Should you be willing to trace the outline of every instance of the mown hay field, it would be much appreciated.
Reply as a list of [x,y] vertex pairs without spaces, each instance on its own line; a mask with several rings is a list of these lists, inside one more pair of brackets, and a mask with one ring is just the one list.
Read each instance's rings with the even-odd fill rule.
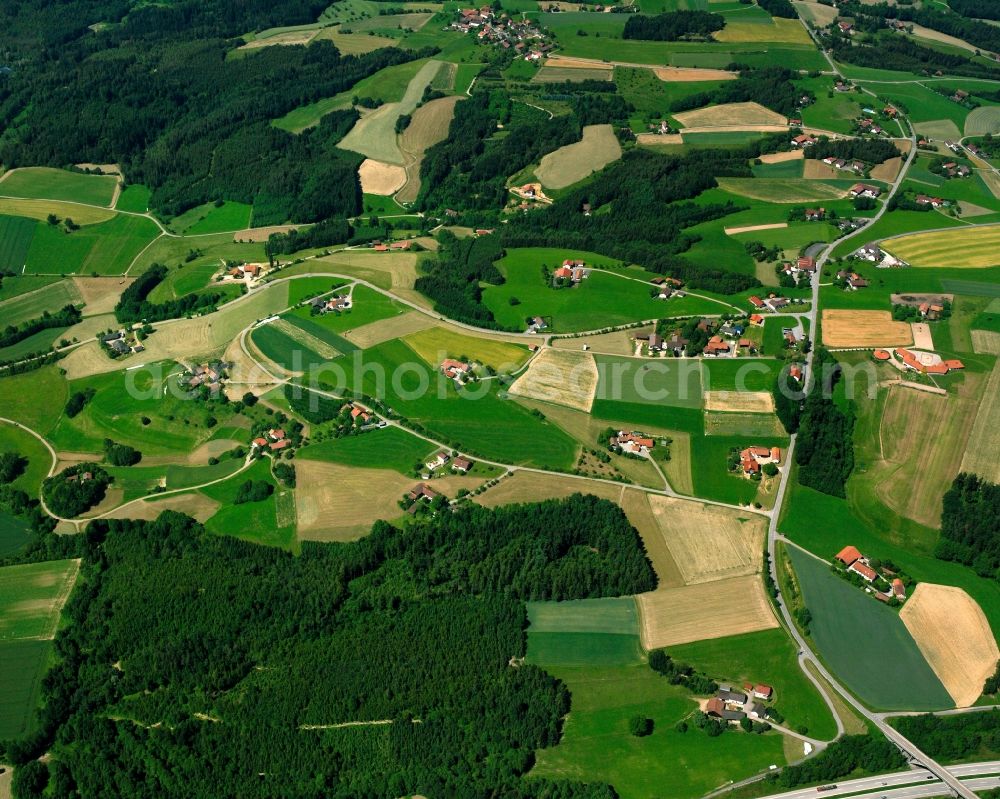
[[952,230],[911,234],[883,241],[880,245],[884,250],[916,267],[979,268],[986,268],[1000,265],[1000,225],[966,227]]
[[995,366],[992,372],[982,397],[961,463],[961,471],[975,474],[994,483],[1000,483],[1000,459],[996,456],[1000,445],[1000,366]]
[[26,321],[41,316],[44,312],[55,313],[67,304],[78,304],[81,299],[72,282],[68,280],[63,280],[41,290],[18,296],[0,303],[0,316],[3,320],[3,324],[17,326]]
[[[0,210],[0,214],[25,217],[40,221],[47,221],[49,215],[54,214],[60,219],[71,218],[81,226],[96,224],[110,220],[116,216],[115,212],[107,209],[47,199],[19,199],[0,196]],[[0,182],[0,195],[4,184]]]
[[486,507],[496,507],[507,504],[536,502],[552,498],[566,498],[576,493],[590,494],[617,502],[627,490],[626,486],[617,486],[597,481],[567,477],[551,474],[542,474],[517,470],[510,476],[502,478],[499,483],[475,498],[476,503]]
[[995,134],[1000,133],[1000,106],[982,106],[971,111],[966,118],[964,128],[964,136],[981,136],[987,134]]
[[717,105],[680,113],[673,115],[684,128],[723,127],[738,127],[744,125],[787,125],[787,118],[755,102],[743,102]]
[[463,98],[456,96],[435,99],[423,105],[414,112],[410,123],[400,137],[400,147],[407,161],[405,171],[406,179],[405,183],[396,196],[397,202],[410,203],[416,201],[420,188],[420,170],[426,150],[444,140],[447,136],[457,102]]
[[541,183],[547,188],[560,189],[572,185],[620,158],[623,151],[611,125],[588,125],[583,128],[581,141],[565,146],[543,156],[535,173]]
[[971,337],[974,352],[987,354],[1000,355],[1000,332],[985,330],[971,330]]
[[399,289],[412,288],[416,280],[418,257],[415,253],[398,252],[394,253],[379,253],[359,251],[341,251],[311,261],[301,265],[301,272],[314,273],[326,272],[361,278],[383,289]]
[[791,150],[793,151],[763,154],[759,158],[762,163],[767,164],[780,163],[788,161],[800,160],[804,160],[804,154],[802,150]]
[[772,19],[770,23],[736,21],[732,18],[727,20],[725,27],[721,30],[714,33],[712,37],[721,42],[763,42],[797,44],[810,44],[811,40],[807,31],[798,19],[786,19],[777,17]]
[[106,518],[154,520],[162,513],[168,510],[183,513],[192,517],[203,523],[213,516],[220,509],[220,503],[198,492],[194,492],[165,497],[161,499],[143,499],[124,505],[108,514]]
[[659,79],[665,82],[699,82],[719,80],[734,80],[739,76],[734,72],[721,69],[666,67],[653,67],[652,71]]
[[717,182],[720,188],[728,192],[753,199],[777,203],[796,203],[840,199],[847,195],[847,187],[804,178],[718,178]]
[[28,167],[11,170],[0,179],[0,195],[11,197],[34,198],[65,201],[106,207],[110,206],[118,184],[118,178],[114,176],[98,176],[45,167]]
[[921,582],[904,604],[900,617],[926,660],[954,700],[957,707],[967,707],[973,705],[982,693],[984,681],[996,671],[1000,653],[988,621],[980,606],[962,588]]
[[322,30],[315,38],[316,41],[327,39],[333,43],[343,55],[362,55],[386,47],[393,47],[397,45],[397,40],[390,37],[357,33],[339,33],[335,27]]
[[870,172],[870,177],[874,180],[890,183],[894,182],[898,174],[903,162],[903,158],[897,156],[873,167]]
[[80,569],[80,560],[72,559],[10,566],[0,569],[0,642],[29,639],[46,640],[54,637],[61,611],[73,587]]
[[751,392],[729,391],[706,391],[704,395],[706,411],[722,411],[726,412],[772,414],[774,410],[773,394],[766,391]]
[[675,588],[665,588],[636,596],[640,611],[642,644],[647,650],[696,641],[725,637],[779,627],[764,592],[762,581],[756,576],[743,576],[723,580]]
[[592,356],[586,353],[561,350],[545,349],[532,360],[527,370],[510,387],[511,394],[563,405],[587,412],[591,409],[598,382],[598,370]]
[[823,309],[822,314],[822,339],[825,346],[835,348],[851,348],[907,346],[912,344],[912,330],[909,324],[893,320],[890,311],[864,310]]
[[580,82],[590,80],[599,80],[610,81],[614,72],[610,64],[605,68],[598,67],[588,68],[553,66],[545,65],[532,78],[531,82],[540,83]]
[[379,162],[367,157],[359,166],[358,173],[363,193],[385,196],[393,194],[401,188],[406,181],[407,177],[405,169],[398,165]]
[[366,349],[398,337],[404,337],[410,334],[425,330],[436,326],[435,320],[426,314],[416,311],[410,311],[393,318],[372,322],[344,333],[344,337],[362,349]]
[[581,350],[584,345],[596,352],[626,356],[634,355],[635,345],[633,337],[638,331],[621,330],[615,332],[570,338],[554,338],[550,345],[556,349]]
[[449,357],[458,359],[464,357],[491,367],[498,370],[515,368],[525,361],[529,353],[524,346],[492,338],[480,337],[463,334],[439,325],[406,335],[403,340],[417,355],[431,366],[436,368],[444,358]]
[[763,516],[691,501],[652,495],[647,498],[661,535],[681,573],[686,585],[690,585],[759,573],[761,568],[764,539],[767,523]]
[[704,417],[705,435],[712,436],[739,436],[772,438],[777,437],[782,437],[786,434],[779,420],[773,414],[712,411],[706,411]]

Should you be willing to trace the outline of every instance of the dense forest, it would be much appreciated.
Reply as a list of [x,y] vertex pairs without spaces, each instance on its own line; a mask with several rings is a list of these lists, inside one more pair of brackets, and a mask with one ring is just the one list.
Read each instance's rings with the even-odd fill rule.
[[796,11],[790,0],[757,0],[757,5],[764,9],[773,17],[789,19],[799,19]]
[[461,322],[487,328],[500,328],[492,313],[481,301],[482,293],[480,281],[497,285],[504,283],[504,278],[494,263],[503,253],[499,235],[492,235],[461,239],[456,237],[449,231],[444,231],[439,235],[440,247],[437,260],[425,262],[426,273],[416,279],[415,288],[435,302],[435,310]]
[[[378,522],[369,537],[350,545],[303,544],[300,556],[209,533],[189,517],[167,511],[155,522],[104,520],[91,523],[83,541],[82,577],[65,610],[70,621],[54,642],[59,660],[45,680],[39,731],[23,741],[6,741],[4,756],[42,784],[53,782],[59,797],[117,796],[198,799],[217,796],[396,797],[408,795],[612,799],[610,787],[519,779],[533,763],[533,750],[556,743],[571,699],[565,685],[524,662],[527,599],[566,599],[640,592],[656,584],[637,533],[616,505],[578,494],[570,499],[497,509],[469,508],[400,529]],[[337,728],[342,722],[373,722]]]
[[815,376],[808,394],[803,403],[798,425],[798,435],[795,454],[800,484],[833,496],[846,497],[846,481],[854,468],[853,434],[854,416],[850,407],[843,409],[833,400],[833,393],[841,377],[841,369],[835,358],[825,348],[818,348],[812,366]]
[[[184,0],[168,6],[151,5],[129,11],[121,25],[110,25],[96,33],[73,22],[57,23],[50,45],[16,50],[16,68],[0,79],[0,121],[8,129],[0,141],[0,159],[8,166],[35,164],[58,166],[84,161],[121,164],[129,180],[152,187],[151,207],[169,216],[210,200],[223,199],[254,203],[255,225],[315,221],[333,216],[349,216],[360,212],[360,192],[355,173],[361,157],[334,147],[353,122],[350,112],[330,115],[317,126],[296,136],[273,127],[270,121],[299,106],[339,93],[380,69],[426,55],[390,48],[359,56],[342,56],[329,41],[305,47],[268,47],[239,58],[227,58],[235,36],[272,24],[300,22],[325,4],[308,1],[268,4],[258,0],[237,5],[219,0]],[[132,3],[73,0],[58,5],[70,20],[117,22]],[[51,19],[44,3],[4,4],[16,40],[32,23]]]
[[739,78],[733,81],[727,81],[715,90],[695,93],[675,100],[670,104],[670,112],[681,112],[709,105],[744,102],[756,102],[786,116],[793,116],[798,113],[799,103],[803,95],[810,96],[810,92],[803,92],[791,82],[801,76],[797,72],[778,66],[755,68],[731,63],[730,68],[739,70]]
[[831,53],[836,60],[852,65],[877,69],[913,72],[919,74],[932,74],[938,71],[954,75],[996,79],[998,75],[998,69],[986,63],[975,62],[957,53],[945,53],[919,45],[911,39],[895,34],[886,33],[867,41],[851,41],[834,37],[831,41]]
[[710,40],[714,32],[722,29],[725,25],[725,19],[721,15],[699,10],[679,10],[655,15],[631,15],[625,23],[622,38],[659,41],[696,40]]
[[871,164],[878,164],[895,157],[903,155],[892,141],[883,139],[822,139],[810,147],[805,149],[803,157],[808,159],[841,158],[847,160],[858,160]]
[[925,6],[917,7],[883,3],[875,4],[862,3],[855,0],[840,4],[840,14],[857,19],[872,18],[879,20],[897,20],[907,23],[914,23],[966,41],[979,48],[991,51],[1000,51],[1000,28],[959,14],[944,12],[933,6]]
[[993,0],[949,0],[948,6],[955,12],[963,16],[975,19],[983,19],[1000,20],[1000,6]]
[[154,304],[147,299],[150,293],[167,277],[169,270],[164,264],[153,263],[131,284],[122,293],[114,309],[117,321],[125,325],[130,325],[136,322],[152,322],[175,318],[196,312],[214,309],[223,295],[219,292],[190,293],[176,299]]
[[801,384],[790,376],[790,364],[786,364],[776,375],[772,389],[775,413],[788,433],[793,434],[797,432],[800,424],[801,407],[804,396]]
[[915,716],[902,716],[892,720],[892,725],[929,756],[943,762],[952,762],[977,756],[983,759],[1000,755],[1000,711],[993,710],[950,716],[921,715]]
[[59,311],[53,314],[45,310],[41,316],[25,321],[18,325],[7,325],[0,333],[0,347],[8,347],[46,329],[65,328],[78,323],[82,318],[80,310],[71,304],[67,304]]
[[961,473],[955,479],[951,487],[944,495],[941,522],[941,536],[935,549],[935,554],[938,558],[959,562],[972,567],[982,576],[1000,578],[1000,486],[986,481],[973,474]]
[[81,463],[70,467],[57,474],[47,478],[42,484],[42,496],[48,509],[58,517],[75,518],[101,502],[111,481],[109,474],[94,463]]

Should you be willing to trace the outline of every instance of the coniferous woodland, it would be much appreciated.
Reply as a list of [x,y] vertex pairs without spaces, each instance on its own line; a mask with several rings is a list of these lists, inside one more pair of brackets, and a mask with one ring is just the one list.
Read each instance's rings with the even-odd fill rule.
[[996,79],[999,70],[991,64],[973,60],[957,53],[946,53],[919,45],[909,38],[896,34],[885,33],[866,40],[850,40],[833,37],[830,42],[832,55],[838,61],[852,65],[877,69],[913,72],[919,74],[932,74],[939,71],[952,75]]
[[948,492],[944,494],[941,524],[941,536],[935,549],[935,554],[938,558],[959,562],[971,567],[982,576],[1000,578],[1000,486],[984,480],[973,474],[963,473],[957,476]]
[[54,784],[53,796],[204,797],[397,797],[407,795],[612,799],[610,787],[520,779],[533,763],[533,750],[557,743],[570,698],[565,686],[535,666],[525,664],[526,599],[565,599],[629,594],[651,589],[656,581],[638,535],[617,505],[580,494],[568,499],[490,510],[473,506],[398,530],[380,521],[362,541],[347,545],[304,544],[300,556],[226,537],[213,536],[187,516],[167,511],[155,522],[101,520],[76,539],[83,558],[82,575],[65,611],[70,623],[56,635],[58,661],[46,678],[39,730],[24,740],[5,742],[3,754],[33,786],[20,797],[41,795],[34,787]]
[[792,81],[800,77],[799,73],[779,66],[772,66],[757,68],[739,64],[730,64],[729,69],[739,70],[739,78],[733,81],[727,81],[715,90],[692,94],[673,101],[670,106],[671,112],[681,112],[709,105],[745,102],[756,102],[787,117],[797,115],[801,96],[810,94],[796,87]]
[[116,319],[123,324],[130,324],[140,321],[151,322],[180,317],[193,312],[213,309],[224,295],[219,292],[192,293],[173,300],[157,303],[150,302],[147,298],[157,285],[167,277],[169,270],[165,265],[153,263],[136,280],[123,291],[115,308]]
[[48,329],[69,327],[79,322],[82,318],[80,310],[71,304],[68,304],[54,314],[46,311],[40,316],[26,321],[17,326],[7,325],[0,333],[0,347],[6,347],[17,343],[39,332]]
[[804,151],[804,158],[808,159],[841,158],[845,160],[860,160],[868,163],[877,164],[902,155],[894,143],[884,139],[828,139],[819,141]]
[[643,15],[632,15],[626,21],[622,35],[622,39],[632,39],[662,41],[675,41],[685,39],[711,39],[713,32],[720,30],[725,26],[725,19],[721,15],[699,10],[679,10],[653,16]]

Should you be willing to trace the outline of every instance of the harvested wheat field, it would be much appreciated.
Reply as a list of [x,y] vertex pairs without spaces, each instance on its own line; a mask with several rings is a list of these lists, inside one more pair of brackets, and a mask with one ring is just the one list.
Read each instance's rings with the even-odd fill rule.
[[409,311],[401,315],[369,323],[344,333],[344,337],[362,349],[367,349],[390,340],[432,328],[437,324],[434,318],[418,311]]
[[791,150],[793,151],[764,154],[758,157],[762,164],[769,164],[778,163],[795,160],[803,160],[805,153],[801,150]]
[[107,277],[74,277],[70,279],[85,304],[84,313],[88,316],[112,312],[122,292],[133,282],[135,278]]
[[792,0],[793,5],[803,18],[817,28],[825,28],[834,22],[837,17],[837,11],[835,7],[823,5],[813,0]]
[[595,59],[558,55],[560,54],[552,54],[546,61],[546,66],[568,69],[610,69],[615,65],[611,62]]
[[339,350],[325,341],[284,319],[279,319],[269,324],[303,347],[314,352],[327,360],[331,360],[342,354]]
[[565,498],[577,493],[592,495],[618,503],[627,489],[625,485],[617,486],[598,481],[548,474],[516,470],[509,476],[503,477],[497,485],[490,488],[475,498],[476,503],[486,507],[495,507],[506,504],[539,502],[548,499]]
[[650,495],[648,501],[660,533],[681,573],[685,584],[690,585],[755,574],[760,571],[767,523],[764,516],[686,500]]
[[679,587],[684,585],[684,577],[675,560],[662,532],[661,527],[651,507],[651,500],[656,499],[645,492],[633,489],[624,492],[619,503],[631,523],[639,532],[649,558],[658,577],[658,588]]
[[641,638],[644,648],[648,650],[696,641],[720,638],[779,627],[765,594],[762,581],[756,576],[743,576],[730,579],[675,588],[664,588],[636,596],[641,618]]
[[972,706],[981,694],[984,681],[995,672],[1000,654],[988,621],[980,606],[963,590],[956,587],[921,582],[901,609],[900,617],[915,640],[919,649],[958,707]]
[[1000,461],[997,457],[997,452],[1000,445],[1000,366],[994,366],[982,397],[961,463],[961,471],[976,474],[992,483],[1000,483]]
[[1000,225],[985,225],[977,227],[911,234],[883,241],[882,248],[915,267],[988,268],[1000,265]]
[[636,140],[639,145],[650,146],[683,145],[684,143],[682,134],[641,133],[636,136]]
[[579,82],[591,80],[611,81],[613,72],[612,66],[600,67],[595,65],[591,68],[570,67],[547,65],[540,68],[530,81],[534,83],[550,83]]
[[803,178],[808,179],[833,179],[842,178],[843,174],[833,166],[828,165],[817,159],[805,159],[803,167]]
[[974,352],[987,354],[1000,355],[1000,332],[983,330],[972,330],[971,335]]
[[821,316],[822,339],[824,346],[835,348],[856,348],[902,346],[911,346],[913,341],[910,324],[893,320],[890,311],[824,309]]
[[665,82],[692,82],[726,80],[732,80],[737,78],[737,73],[730,71],[718,69],[667,67],[656,67],[652,69],[657,78]]
[[771,223],[754,225],[737,227],[730,227],[724,228],[724,232],[728,235],[732,235],[749,232],[768,230],[783,229],[788,227],[788,222],[781,222],[777,223]]
[[384,289],[413,288],[417,274],[418,254],[406,252],[375,253],[371,251],[343,250],[323,257],[317,258],[303,265],[302,271],[308,273],[326,272],[360,278]]
[[620,144],[611,125],[588,125],[583,128],[581,141],[560,148],[543,156],[535,173],[539,180],[546,188],[557,189],[565,188],[583,179],[621,157],[622,152]]
[[787,125],[787,118],[755,102],[744,102],[717,105],[680,113],[673,115],[684,128],[715,127],[732,127],[764,125]]
[[552,348],[580,351],[584,345],[594,352],[627,356],[633,355],[635,350],[634,336],[641,332],[633,329],[573,338],[556,338],[552,340]]
[[598,382],[598,370],[593,357],[587,353],[548,349],[544,349],[531,362],[526,372],[521,375],[508,390],[510,394],[563,405],[588,412],[592,405]]
[[155,520],[163,512],[168,510],[183,513],[190,516],[203,523],[216,513],[220,506],[218,502],[202,494],[195,492],[170,496],[156,500],[142,499],[121,506],[107,514],[105,518]]
[[255,39],[239,47],[238,50],[253,50],[274,45],[302,45],[307,44],[318,34],[316,29],[307,30],[291,31],[259,39]]
[[286,233],[292,230],[297,229],[298,225],[276,225],[274,226],[251,228],[239,231],[236,231],[233,235],[233,242],[240,243],[266,242],[272,234],[279,233]]
[[769,392],[711,391],[704,391],[704,410],[709,411],[725,411],[745,413],[760,413],[765,414],[774,412],[773,395]]
[[406,181],[407,177],[405,169],[401,166],[385,163],[367,158],[359,166],[358,173],[363,193],[385,196],[392,195],[402,187]]
[[396,196],[397,202],[408,203],[416,201],[420,188],[420,168],[426,150],[447,138],[448,131],[453,118],[456,104],[462,98],[453,96],[435,99],[423,105],[415,111],[409,124],[400,138],[400,147],[406,159],[406,182]]
[[895,157],[889,159],[882,163],[877,165],[870,170],[870,175],[871,179],[888,183],[894,182],[898,174],[903,162],[902,157]]

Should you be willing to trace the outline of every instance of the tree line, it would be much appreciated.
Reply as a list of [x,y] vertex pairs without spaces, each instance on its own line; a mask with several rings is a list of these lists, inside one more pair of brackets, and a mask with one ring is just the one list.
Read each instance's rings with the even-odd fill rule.
[[221,292],[208,292],[187,294],[179,298],[158,303],[149,301],[147,296],[167,277],[169,270],[164,264],[153,263],[131,284],[122,293],[114,309],[116,318],[121,324],[130,325],[136,322],[154,322],[183,316],[198,311],[214,310],[223,296]]
[[739,71],[739,77],[733,81],[726,81],[718,88],[711,91],[695,93],[672,101],[669,107],[671,112],[681,112],[709,105],[748,102],[755,102],[785,116],[795,116],[798,112],[800,99],[804,96],[811,96],[811,92],[798,89],[792,81],[802,77],[796,72],[779,66],[755,67],[731,63],[728,68]]
[[965,40],[976,47],[992,51],[1000,50],[1000,29],[990,24],[958,14],[944,12],[930,6],[917,7],[882,3],[870,5],[850,0],[840,6],[843,14],[853,17],[866,17],[881,20],[898,20],[904,22],[911,22],[954,37]]
[[830,39],[831,53],[836,60],[852,65],[876,69],[902,71],[928,75],[938,72],[971,77],[997,78],[997,70],[991,65],[972,60],[956,53],[944,53],[918,44],[909,38],[885,32],[865,40],[834,37]]
[[[83,560],[81,577],[65,608],[68,623],[57,635],[55,664],[44,680],[38,732],[3,746],[3,756],[32,780],[18,795],[190,797],[295,795],[300,797],[503,796],[545,799],[613,799],[610,786],[520,779],[534,763],[533,750],[557,744],[571,698],[564,684],[526,663],[526,599],[569,599],[649,591],[657,583],[639,537],[617,505],[578,494],[568,499],[494,509],[471,507],[397,529],[380,521],[368,537],[352,544],[304,544],[300,555],[207,533],[197,521],[169,510],[154,521],[98,520],[78,539]],[[390,723],[312,730],[314,725],[385,720]]]
[[7,347],[17,343],[47,329],[64,328],[71,326],[79,322],[82,317],[80,310],[71,304],[67,304],[59,311],[53,314],[48,311],[44,311],[41,316],[25,321],[17,325],[7,325],[0,333],[0,348]]
[[789,19],[799,19],[796,11],[790,0],[757,0],[757,5],[766,11],[773,17]]
[[891,141],[883,139],[834,139],[822,138],[811,147],[806,148],[804,152],[804,158],[811,159],[839,158],[850,161],[857,160],[873,164],[877,164],[902,155],[897,146]]

